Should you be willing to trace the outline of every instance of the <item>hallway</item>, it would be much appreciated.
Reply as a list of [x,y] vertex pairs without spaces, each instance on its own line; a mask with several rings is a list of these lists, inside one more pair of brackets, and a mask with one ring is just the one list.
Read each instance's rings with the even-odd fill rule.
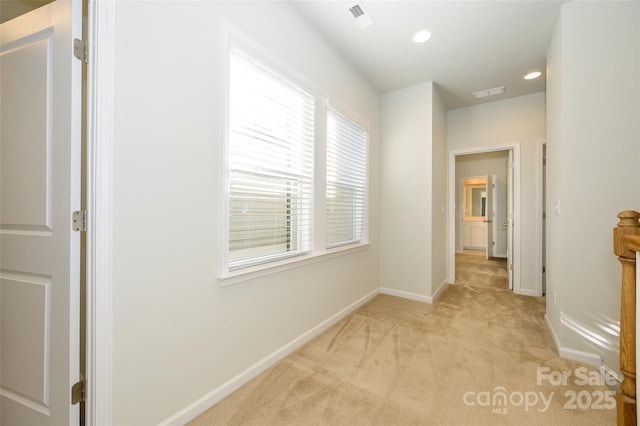
[[484,250],[464,250],[463,254],[456,254],[456,284],[458,284],[475,287],[482,287],[496,289],[508,289],[507,260],[502,258],[493,258],[486,260]]
[[[615,425],[615,411],[611,403],[613,394],[603,385],[577,383],[577,372],[599,373],[590,366],[558,357],[544,320],[544,298],[517,295],[507,289],[506,263],[504,259],[485,260],[483,252],[468,252],[457,256],[457,283],[448,287],[433,305],[382,294],[261,374],[195,419],[190,425],[279,425],[302,424],[327,425],[400,425],[413,424],[434,425],[453,424],[476,425]],[[580,394],[606,399],[607,404],[577,409],[570,397]],[[572,376],[566,383],[552,383],[542,372]]]

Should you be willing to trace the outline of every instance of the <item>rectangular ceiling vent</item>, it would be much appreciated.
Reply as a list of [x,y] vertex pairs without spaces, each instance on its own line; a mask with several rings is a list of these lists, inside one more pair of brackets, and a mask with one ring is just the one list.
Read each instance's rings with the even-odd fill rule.
[[364,6],[360,1],[355,2],[350,4],[347,9],[359,29],[364,29],[375,24],[371,16],[367,11]]
[[496,95],[503,94],[505,90],[504,86],[503,86],[495,88],[484,90],[472,93],[475,98],[477,99]]

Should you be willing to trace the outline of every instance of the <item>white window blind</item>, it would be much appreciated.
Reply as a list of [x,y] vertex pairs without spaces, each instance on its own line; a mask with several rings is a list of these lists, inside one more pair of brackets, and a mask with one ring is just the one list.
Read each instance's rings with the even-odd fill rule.
[[230,59],[228,165],[229,216],[228,229],[228,270],[233,270],[304,253],[310,250],[313,201],[314,133],[315,98],[235,48],[231,46]]
[[327,136],[326,231],[327,248],[361,241],[364,227],[365,211],[368,131],[353,121],[333,109],[329,109],[327,117]]

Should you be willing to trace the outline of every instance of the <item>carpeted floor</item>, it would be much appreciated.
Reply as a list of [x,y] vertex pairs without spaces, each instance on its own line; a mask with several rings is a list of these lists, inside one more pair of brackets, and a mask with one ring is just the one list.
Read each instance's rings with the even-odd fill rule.
[[193,425],[615,425],[615,413],[609,389],[602,383],[596,370],[584,364],[560,358],[556,355],[543,318],[545,308],[544,299],[516,295],[507,289],[506,263],[499,259],[486,260],[474,253],[457,254],[457,283],[447,288],[439,300],[432,305],[385,295],[380,295],[315,339],[254,379],[193,421]]

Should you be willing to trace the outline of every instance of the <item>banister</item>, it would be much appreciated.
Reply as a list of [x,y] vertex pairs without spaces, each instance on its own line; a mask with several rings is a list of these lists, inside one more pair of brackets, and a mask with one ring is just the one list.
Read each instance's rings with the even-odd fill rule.
[[620,320],[620,369],[623,379],[617,398],[617,425],[622,426],[637,426],[636,395],[636,251],[640,250],[640,213],[631,209],[618,213],[619,222],[613,233],[614,251],[622,265],[621,307]]

